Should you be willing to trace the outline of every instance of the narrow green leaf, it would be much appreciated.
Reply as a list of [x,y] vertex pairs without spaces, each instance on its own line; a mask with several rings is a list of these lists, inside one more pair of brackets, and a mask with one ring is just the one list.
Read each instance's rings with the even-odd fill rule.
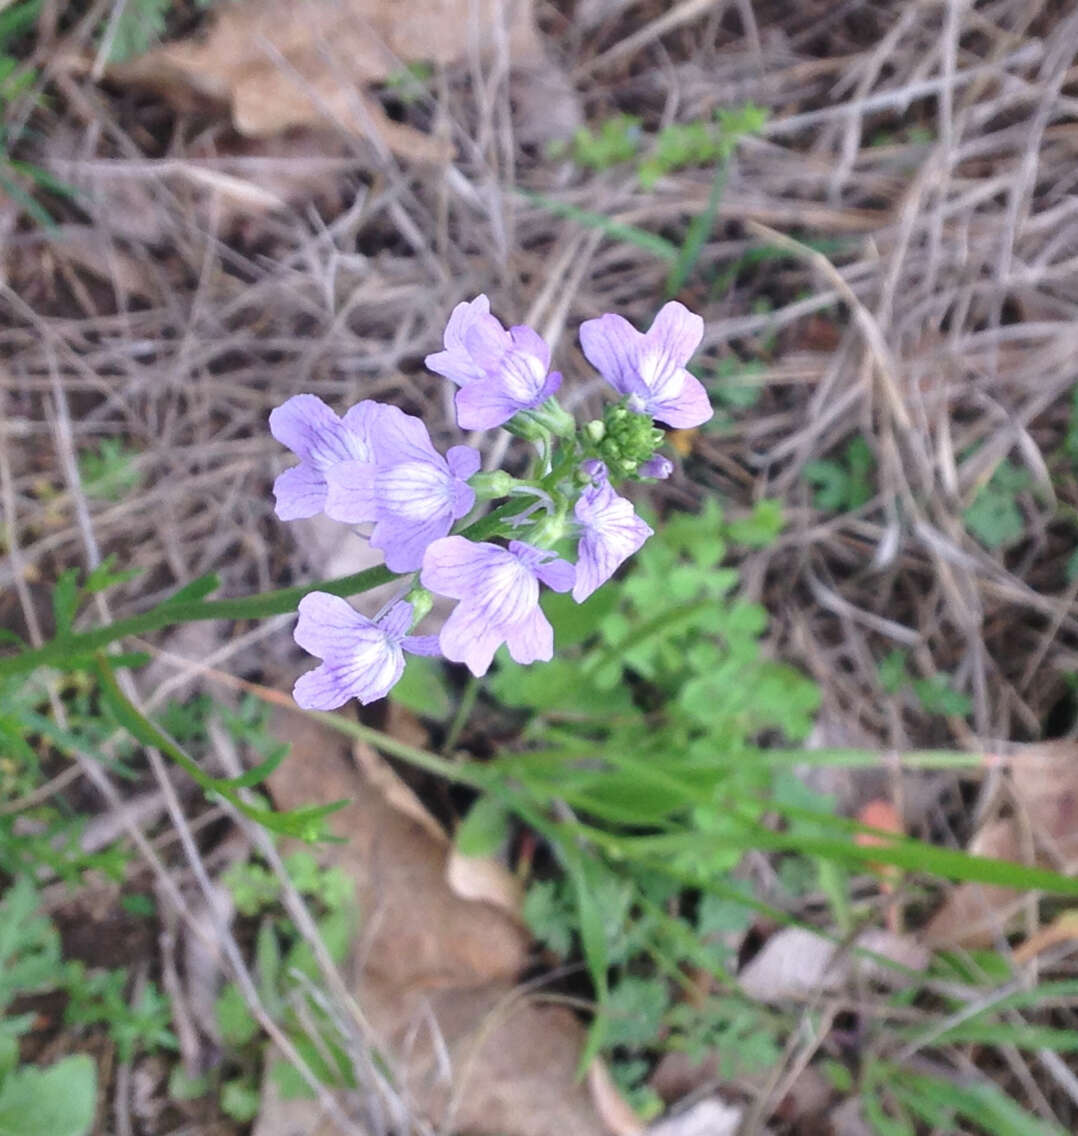
[[115,585],[135,578],[141,573],[141,569],[117,570],[115,566],[116,559],[115,555],[109,555],[96,566],[89,575],[84,585],[84,590],[89,594],[95,594]]
[[473,805],[464,820],[457,829],[454,840],[457,849],[463,856],[478,857],[492,857],[504,844],[508,836],[510,815],[504,804],[492,796],[480,796]]
[[200,601],[213,592],[220,586],[220,578],[217,573],[211,572],[188,582],[164,601],[165,605],[181,604]]
[[52,602],[56,637],[63,638],[70,630],[77,610],[80,593],[78,582],[78,571],[75,567],[64,571],[57,581],[52,594]]
[[634,245],[667,261],[676,262],[679,252],[678,247],[663,237],[633,225],[617,221],[605,215],[560,201],[543,194],[517,187],[517,192],[533,203],[557,215],[576,222],[588,228],[597,229],[613,239]]
[[714,176],[705,208],[690,221],[683,244],[678,252],[676,260],[669,273],[666,285],[666,298],[671,299],[681,290],[699,259],[709,233],[712,229],[727,181],[728,161],[723,159],[719,165]]
[[593,883],[589,877],[594,870],[583,854],[575,851],[565,857],[565,864],[572,886],[577,908],[577,920],[584,957],[597,996],[598,1011],[592,1023],[584,1050],[581,1056],[578,1068],[583,1073],[604,1044],[605,1025],[604,1010],[609,998],[607,935],[601,912],[595,898]]
[[251,788],[263,782],[277,769],[288,754],[290,746],[281,744],[267,758],[244,773],[228,780],[226,784],[235,789]]

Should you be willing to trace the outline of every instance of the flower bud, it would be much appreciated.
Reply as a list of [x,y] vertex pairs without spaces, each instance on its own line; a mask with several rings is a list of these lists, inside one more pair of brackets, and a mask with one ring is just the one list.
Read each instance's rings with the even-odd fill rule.
[[416,584],[409,592],[406,597],[406,602],[412,605],[413,613],[412,627],[417,626],[433,607],[433,597],[430,591]]
[[477,500],[492,500],[509,496],[518,480],[502,470],[479,473],[474,475],[469,479],[468,484],[475,493]]
[[532,529],[528,537],[529,542],[540,548],[553,548],[567,533],[567,519],[564,511],[554,514],[549,514]]

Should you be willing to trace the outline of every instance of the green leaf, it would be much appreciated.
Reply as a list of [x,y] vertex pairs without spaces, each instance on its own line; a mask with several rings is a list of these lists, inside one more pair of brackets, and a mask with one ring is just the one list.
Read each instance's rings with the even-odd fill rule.
[[191,581],[181,587],[164,601],[165,604],[179,604],[200,601],[216,590],[220,585],[220,579],[217,574],[210,572]]
[[280,882],[276,875],[262,865],[244,861],[236,861],[223,873],[221,880],[231,894],[237,910],[243,916],[252,917],[256,915],[264,908],[276,903],[280,895]]
[[1050,1049],[1059,1052],[1078,1052],[1078,1031],[1024,1023],[1014,1024],[995,1021],[965,1023],[932,1036],[933,1046],[954,1045],[978,1045],[997,1046],[1012,1045],[1017,1048],[1029,1050]]
[[260,924],[256,940],[256,967],[259,993],[267,1013],[275,1019],[283,1012],[284,1004],[280,988],[282,963],[281,946],[275,919],[265,917]]
[[261,1095],[258,1088],[244,1079],[236,1079],[227,1082],[221,1087],[220,1102],[222,1111],[240,1124],[247,1124],[258,1115],[261,1103]]
[[915,1074],[906,1070],[896,1070],[889,1083],[894,1091],[899,1092],[907,1106],[917,1111],[930,1123],[939,1123],[939,1118],[959,1116],[979,1126],[986,1136],[1066,1136],[1063,1129],[1040,1119],[1022,1107],[993,1083],[986,1081],[974,1084],[964,1084],[957,1079],[946,1080],[925,1074]]
[[290,1062],[283,1059],[278,1059],[271,1064],[269,1074],[283,1100],[314,1099],[316,1094],[299,1072]]
[[456,848],[462,855],[472,857],[491,857],[505,845],[509,831],[510,813],[502,802],[490,796],[481,796],[473,804],[464,820],[457,829],[454,840]]
[[304,894],[311,895],[316,895],[318,891],[321,877],[321,870],[317,860],[313,854],[305,849],[299,849],[289,854],[283,858],[283,863],[288,874],[297,890]]
[[190,1101],[204,1097],[209,1091],[210,1085],[208,1076],[200,1075],[192,1077],[187,1074],[182,1064],[178,1063],[173,1068],[170,1074],[168,1084],[168,1094],[171,1099],[178,1101]]
[[517,193],[539,206],[554,214],[576,222],[588,228],[599,230],[612,239],[629,243],[666,261],[675,262],[678,256],[679,248],[663,237],[633,225],[617,221],[605,215],[562,202],[543,194],[517,187]]
[[235,983],[230,983],[225,986],[215,1002],[215,1014],[222,1039],[228,1044],[240,1049],[253,1040],[259,1033],[259,1025],[251,1013],[241,992]]
[[109,53],[109,63],[120,63],[144,52],[163,36],[166,28],[166,17],[172,0],[129,0],[112,28],[113,36]]
[[73,567],[64,571],[58,579],[53,591],[52,600],[55,628],[55,634],[59,637],[65,637],[70,630],[77,610],[80,594],[78,579],[78,570]]
[[23,0],[23,3],[14,3],[0,11],[0,45],[6,47],[9,40],[32,27],[43,5],[43,0]]
[[1005,460],[998,466],[989,482],[982,487],[963,514],[966,526],[981,543],[992,550],[1000,549],[1021,539],[1025,532],[1025,519],[1016,499],[1018,493],[1030,487],[1032,479],[1028,471]]
[[777,539],[785,524],[784,510],[781,501],[773,499],[765,499],[758,502],[749,516],[741,519],[727,522],[726,531],[729,538],[735,544],[756,548],[769,546]]
[[85,1136],[92,1126],[96,1104],[96,1069],[90,1058],[84,1055],[74,1055],[62,1059],[45,1070],[30,1066],[20,1068],[10,1073],[0,1089],[0,1136]]
[[660,1038],[663,1018],[671,1002],[665,981],[658,977],[647,979],[629,976],[623,978],[613,986],[604,1010],[605,1018],[604,1045],[608,1047],[621,1046],[645,1048],[655,1046]]
[[638,116],[620,114],[609,117],[594,131],[585,126],[580,127],[572,139],[572,157],[577,164],[587,168],[602,171],[629,160],[636,155],[642,140],[642,121]]
[[926,712],[945,715],[964,717],[972,712],[972,700],[965,694],[955,690],[952,686],[950,677],[944,674],[938,673],[930,677],[916,679],[911,682],[912,689]]
[[396,702],[419,716],[440,722],[447,720],[452,710],[452,702],[446,685],[444,668],[440,660],[421,656],[410,656],[401,678],[392,691],[390,697]]
[[877,671],[880,684],[885,692],[893,695],[898,693],[907,683],[909,678],[905,651],[894,649],[877,664]]
[[88,577],[84,585],[85,592],[89,594],[96,594],[116,585],[132,580],[141,574],[142,569],[117,570],[115,566],[116,555],[110,555],[95,567]]
[[537,940],[542,943],[562,959],[568,956],[572,943],[574,912],[572,903],[566,898],[558,880],[539,880],[530,886],[525,896],[522,913],[525,922]]
[[141,918],[153,918],[157,913],[156,902],[151,895],[144,893],[133,893],[120,896],[120,906],[124,911],[133,916]]
[[281,744],[267,758],[244,773],[228,780],[224,783],[234,789],[249,788],[259,785],[269,777],[280,765],[291,749],[288,744]]

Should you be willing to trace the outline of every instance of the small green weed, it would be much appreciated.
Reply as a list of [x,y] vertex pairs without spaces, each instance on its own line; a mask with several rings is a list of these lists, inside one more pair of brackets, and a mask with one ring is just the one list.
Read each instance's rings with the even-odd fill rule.
[[[710,376],[696,372],[698,377],[705,383],[714,403],[720,408],[718,415],[720,423],[733,412],[741,412],[753,409],[758,403],[763,390],[762,384],[752,378],[762,373],[765,365],[761,360],[742,360],[732,355],[718,359]],[[725,409],[726,415],[721,414]]]
[[428,96],[430,92],[430,83],[434,73],[433,68],[429,63],[418,61],[409,63],[386,77],[384,85],[386,90],[400,100],[405,106],[409,106]]
[[1027,469],[1005,459],[996,469],[987,484],[983,486],[962,514],[968,530],[984,545],[994,551],[1007,547],[1024,537],[1026,522],[1018,500],[1019,495],[1032,487],[1033,479]]
[[569,143],[555,144],[552,148],[552,156],[558,156],[568,151],[576,164],[587,169],[603,171],[631,160],[637,156],[644,138],[642,120],[635,115],[617,114],[606,119],[594,130],[584,126],[579,128]]
[[137,1052],[176,1048],[167,1001],[150,982],[132,1006],[124,993],[129,979],[124,969],[88,972],[82,964],[62,959],[58,929],[41,911],[41,898],[29,875],[17,875],[0,902],[0,1132],[29,1136],[86,1136],[93,1122],[97,1094],[95,1065],[86,1055],[67,1056],[46,1069],[19,1063],[19,1038],[31,1028],[35,1014],[11,1015],[10,1008],[16,998],[59,990],[67,995],[65,1021],[70,1026],[105,1025],[122,1060],[127,1061]]
[[79,464],[80,478],[87,494],[92,497],[115,501],[138,488],[142,478],[135,462],[137,451],[129,447],[121,438],[103,438],[95,449],[85,451],[80,455]]
[[0,188],[36,223],[47,228],[54,224],[51,214],[33,195],[34,189],[44,189],[63,196],[72,196],[73,190],[40,167],[15,157],[14,152],[29,130],[21,119],[12,114],[13,110],[27,99],[36,99],[33,90],[39,79],[39,73],[25,61],[28,54],[20,41],[31,35],[43,0],[23,0],[0,7]]
[[[240,915],[258,920],[255,959],[260,998],[322,1082],[336,1088],[354,1086],[354,1076],[335,1027],[324,1006],[309,996],[309,985],[320,977],[314,954],[281,909],[281,880],[268,867],[254,859],[235,863],[221,876]],[[260,1081],[265,1052],[260,1029],[236,983],[225,984],[215,1003],[218,1031],[227,1048],[226,1066],[215,1082],[175,1077],[169,1088],[175,1099],[190,1099],[216,1090],[222,1111],[239,1123],[247,1123],[256,1115],[261,1100]],[[343,962],[354,935],[357,916],[353,882],[337,867],[322,868],[312,854],[302,849],[283,858],[290,881],[311,905],[321,937],[335,963]],[[310,1089],[289,1063],[277,1059],[269,1072],[286,1098],[311,1096]]]
[[893,695],[898,694],[907,689],[911,691],[927,714],[964,717],[972,712],[972,701],[967,695],[955,689],[951,678],[947,674],[938,673],[928,678],[915,678],[910,675],[906,653],[895,648],[878,663],[878,676],[881,685],[886,692]]
[[[114,10],[116,14],[104,22],[99,33],[101,37],[111,36],[109,51],[109,63],[123,62],[147,51],[158,43],[165,34],[169,15],[175,5],[175,0],[126,0],[122,7]],[[210,9],[218,0],[194,0],[199,9]]]
[[[734,997],[699,1009],[684,998],[687,967],[698,967],[729,980],[730,952],[723,947],[721,928],[747,925],[753,901],[724,876],[741,857],[736,830],[760,815],[766,798],[781,799],[771,772],[752,761],[755,739],[767,733],[797,741],[809,732],[818,701],[817,687],[793,669],[765,658],[759,644],[768,620],[760,607],[736,598],[737,571],[723,566],[729,544],[765,546],[782,528],[782,510],[767,500],[739,521],[726,521],[714,500],[697,516],[679,515],[643,546],[625,579],[577,607],[552,594],[544,604],[563,650],[546,668],[501,667],[488,684],[501,703],[533,713],[525,735],[538,750],[505,772],[537,786],[550,778],[569,808],[610,824],[679,833],[663,870],[653,863],[580,861],[561,880],[536,880],[528,891],[523,912],[536,937],[561,959],[578,950],[587,961],[603,1007],[592,1037],[637,1105],[651,1111],[640,1057],[658,1046],[690,1050],[719,1045],[730,1068],[743,1070],[777,1053],[776,1026],[760,1009]],[[721,896],[704,891],[693,914],[678,908],[684,887],[706,880],[725,889]]]
[[859,435],[850,440],[836,459],[820,459],[807,462],[803,469],[803,477],[813,488],[813,503],[820,511],[840,513],[857,510],[871,500],[875,493],[876,459],[866,439]]

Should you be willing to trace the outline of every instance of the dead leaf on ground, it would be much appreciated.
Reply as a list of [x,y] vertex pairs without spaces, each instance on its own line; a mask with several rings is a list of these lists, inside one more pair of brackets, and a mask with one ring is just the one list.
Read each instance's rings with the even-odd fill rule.
[[364,88],[387,81],[412,61],[448,65],[494,54],[503,38],[510,61],[536,66],[543,56],[530,0],[431,0],[419,5],[407,0],[245,0],[218,6],[207,35],[166,45],[109,70],[115,81],[149,85],[178,102],[194,95],[228,105],[236,130],[248,136],[265,137],[298,127],[335,127],[365,137],[403,157],[430,163],[450,159],[452,144],[391,120]]
[[587,1079],[589,1090],[597,1111],[611,1136],[640,1136],[644,1131],[644,1124],[628,1104],[615,1083],[605,1062],[600,1058],[595,1058],[588,1069]]
[[520,880],[502,864],[491,858],[465,856],[454,847],[447,862],[447,883],[455,894],[465,899],[490,903],[519,920],[524,898],[524,890]]
[[[1011,888],[963,882],[948,892],[944,902],[920,933],[921,940],[932,947],[943,948],[962,946],[989,947],[1005,936],[1007,926],[1020,910],[1023,899]],[[983,826],[970,842],[968,852],[973,855],[1016,861],[1021,861],[1017,829],[1011,818],[993,821]]]
[[[647,1130],[647,1136],[735,1136],[741,1123],[743,1109],[726,1104],[715,1096],[700,1101],[684,1111],[660,1121]],[[767,1129],[761,1131],[766,1135]]]
[[[761,950],[740,972],[738,981],[744,993],[755,1000],[770,1002],[810,998],[822,992],[831,992],[843,988],[855,973],[878,982],[904,980],[901,972],[891,968],[884,962],[867,957],[852,949],[847,950],[803,927],[785,927],[770,937]],[[854,946],[909,969],[923,970],[929,962],[929,951],[908,937],[881,929],[868,929],[857,936]]]
[[[416,822],[439,844],[447,848],[446,881],[456,895],[466,900],[486,902],[502,910],[522,926],[523,887],[520,881],[501,863],[491,858],[464,856],[450,841],[443,828],[406,783],[374,749],[358,743],[351,752],[367,780],[381,792],[387,803]],[[420,746],[427,741],[426,732],[414,717],[395,704],[391,704],[385,731],[395,738]],[[406,739],[401,737],[402,732],[411,732],[416,729],[420,732]]]
[[1026,963],[1039,954],[1053,946],[1078,939],[1078,911],[1072,910],[1062,913],[1048,926],[1032,936],[1013,951],[1013,961],[1019,965]]
[[[409,810],[403,813],[353,762],[339,735],[301,714],[282,711],[275,718],[277,736],[292,743],[292,753],[269,781],[278,808],[345,799],[351,803],[330,818],[335,833],[348,842],[329,848],[330,860],[354,878],[361,918],[353,984],[359,1005],[401,1074],[400,1088],[439,1130],[506,1136],[547,1136],[552,1132],[571,1132],[576,1136],[604,1136],[606,1131],[584,1085],[577,1082],[576,1073],[585,1031],[572,1013],[562,1007],[542,1005],[515,987],[515,978],[527,962],[530,938],[516,920],[493,904],[461,898],[446,884],[449,845]],[[263,1107],[272,1111],[274,1098],[267,1095]]]
[[[1038,865],[1069,873],[1078,867],[1078,744],[1071,739],[1012,747],[1008,754],[992,762],[1007,768],[1012,815],[991,819],[978,830],[967,848],[970,854],[1027,863],[1029,849],[1033,848]],[[934,946],[988,947],[999,943],[1023,908],[1024,897],[1013,889],[965,882],[952,889],[921,935],[924,942]]]

